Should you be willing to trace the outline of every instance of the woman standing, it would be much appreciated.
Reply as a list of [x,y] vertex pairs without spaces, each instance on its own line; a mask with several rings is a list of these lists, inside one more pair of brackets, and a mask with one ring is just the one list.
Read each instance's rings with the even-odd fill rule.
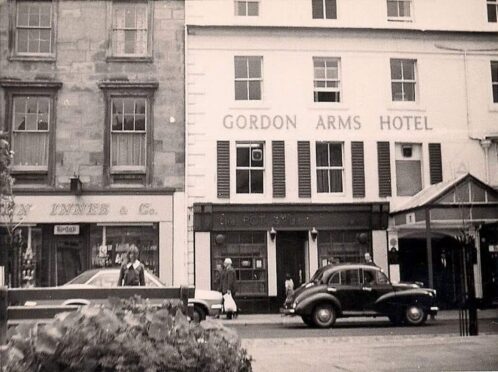
[[118,286],[145,286],[145,282],[144,267],[142,263],[138,259],[138,249],[135,245],[131,245],[129,249],[127,254],[128,262],[122,265],[118,281]]

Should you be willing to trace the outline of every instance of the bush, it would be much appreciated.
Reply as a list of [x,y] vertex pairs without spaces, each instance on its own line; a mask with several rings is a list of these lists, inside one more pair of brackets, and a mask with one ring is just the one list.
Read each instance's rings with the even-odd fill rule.
[[181,303],[168,301],[158,308],[151,307],[147,302],[136,297],[129,300],[110,300],[108,305],[92,305],[83,307],[77,311],[57,315],[55,319],[46,325],[24,324],[14,329],[8,343],[6,371],[20,372],[29,371],[51,372],[74,371],[96,372],[113,371],[139,372],[166,371],[252,371],[251,359],[241,345],[237,334],[217,322],[208,320],[199,324],[189,322],[183,313]]

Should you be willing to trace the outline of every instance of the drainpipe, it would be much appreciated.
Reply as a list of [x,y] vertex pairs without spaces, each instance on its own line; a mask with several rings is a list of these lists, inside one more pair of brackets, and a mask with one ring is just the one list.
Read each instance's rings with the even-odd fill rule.
[[482,139],[484,140],[480,140],[480,144],[483,149],[484,153],[485,161],[485,181],[488,185],[490,182],[490,175],[489,154],[489,150],[491,146],[492,142],[491,140],[487,139]]

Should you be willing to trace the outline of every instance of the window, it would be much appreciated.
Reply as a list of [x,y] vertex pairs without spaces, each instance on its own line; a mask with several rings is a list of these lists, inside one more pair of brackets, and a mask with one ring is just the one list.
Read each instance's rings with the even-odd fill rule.
[[389,280],[386,275],[382,272],[380,271],[376,271],[376,280],[377,284],[383,285],[388,284],[390,284]]
[[231,258],[237,278],[238,289],[237,296],[256,296],[267,295],[268,291],[266,231],[256,231],[254,232],[238,232],[212,233],[211,248],[211,288],[217,291],[220,287],[220,276],[223,265],[224,258]]
[[314,102],[340,102],[340,74],[339,70],[340,64],[340,59],[336,58],[313,58],[314,70]]
[[254,56],[236,56],[234,60],[235,70],[235,100],[261,100],[262,94],[262,57]]
[[370,285],[375,284],[376,280],[375,270],[362,270],[363,274],[363,284],[367,284]]
[[387,15],[390,20],[407,20],[411,19],[411,12],[412,0],[387,0]]
[[112,4],[112,56],[137,57],[149,56],[149,47],[148,6],[147,2],[128,2],[115,1]]
[[492,61],[491,64],[491,75],[492,81],[493,101],[494,103],[498,103],[498,61]]
[[392,101],[415,101],[416,98],[415,93],[416,82],[415,69],[416,60],[398,59],[391,59],[390,63],[391,71]]
[[264,191],[264,142],[238,142],[236,145],[237,149],[236,156],[236,192],[239,194],[262,194]]
[[18,1],[16,7],[15,28],[15,50],[17,55],[50,55],[53,51],[53,20],[52,1]]
[[258,16],[259,14],[259,0],[235,0],[235,15],[238,16]]
[[[369,233],[365,231],[332,231],[320,230],[318,236],[318,246],[319,266],[323,267],[329,264],[348,263],[357,263],[364,262],[365,253],[371,253],[370,244]],[[367,237],[365,241],[364,237]]]
[[316,144],[316,159],[317,181],[317,193],[343,193],[343,175],[344,171],[343,152],[343,147],[342,143],[318,142]]
[[421,161],[422,157],[422,146],[419,144],[403,144],[397,143],[395,151],[396,161],[397,195],[400,196],[410,196],[414,195],[422,189],[422,165]]
[[336,0],[312,0],[312,15],[313,19],[337,19],[337,7]]
[[498,0],[487,0],[487,10],[488,22],[492,22],[495,23],[497,22],[498,4]]

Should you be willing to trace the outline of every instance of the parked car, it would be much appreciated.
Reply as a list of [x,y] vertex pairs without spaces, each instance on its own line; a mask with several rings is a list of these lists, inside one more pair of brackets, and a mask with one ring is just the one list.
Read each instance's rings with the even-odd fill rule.
[[[117,287],[120,269],[118,268],[94,269],[85,271],[62,286],[68,288],[95,288],[93,287],[108,288]],[[222,294],[217,291],[195,289],[195,293],[194,297],[187,300],[194,305],[194,321],[202,321],[208,316],[219,316],[222,309]],[[145,270],[145,287],[166,287],[156,276]],[[61,304],[66,305],[85,305],[91,302],[86,299],[70,298],[63,301]],[[56,301],[45,300],[30,305],[53,304]]]
[[311,280],[300,287],[287,299],[281,312],[292,316],[299,315],[308,326],[316,326],[322,328],[332,327],[338,317],[371,316],[387,316],[393,324],[422,325],[426,320],[428,315],[436,315],[438,311],[436,304],[436,290],[427,288],[422,288],[420,284],[410,283],[391,283],[382,270],[378,266],[367,264],[342,264],[338,265],[327,265],[316,271]]

